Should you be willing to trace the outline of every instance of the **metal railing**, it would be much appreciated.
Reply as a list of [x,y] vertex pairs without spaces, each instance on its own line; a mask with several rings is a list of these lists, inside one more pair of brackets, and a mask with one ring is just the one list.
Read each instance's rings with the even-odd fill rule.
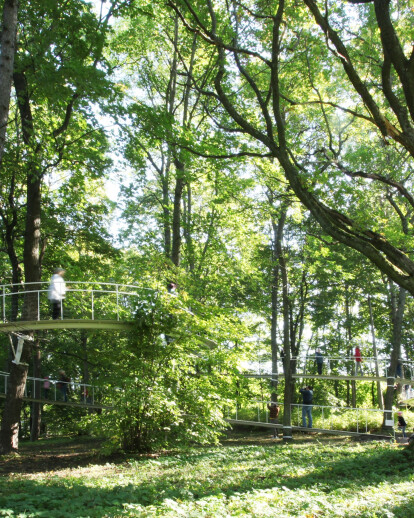
[[[343,375],[347,372],[357,376],[357,363],[353,355],[348,357],[323,357],[322,373]],[[390,362],[389,358],[363,357],[360,366],[363,375],[375,376],[377,371],[380,377],[387,377],[391,374],[390,369]],[[315,356],[296,357],[296,369],[298,373],[310,374],[316,373],[317,369]],[[411,379],[414,377],[414,361],[406,360],[401,359],[396,372],[396,377]]]
[[[348,376],[361,375],[357,373],[355,357],[323,357],[322,374],[327,375]],[[377,366],[379,377],[387,377],[391,374],[390,369],[390,360],[386,358],[377,359],[372,357],[364,357],[361,363],[362,375],[371,377],[376,376]],[[316,363],[316,357],[312,356],[291,358],[291,362],[296,362],[296,374],[303,376],[317,376],[318,369]],[[281,361],[277,362],[278,372],[272,372],[271,363],[270,361],[245,370],[244,374],[270,377],[276,379],[279,375],[283,375],[284,369]],[[414,380],[414,361],[400,359],[400,364],[396,372],[396,378]]]
[[[87,318],[91,320],[121,320],[127,318],[136,310],[138,302],[144,300],[149,302],[157,296],[157,291],[136,285],[129,285],[113,283],[66,281],[67,291],[61,309],[61,318]],[[37,282],[39,283],[10,284],[0,286],[0,295],[1,305],[0,312],[3,322],[22,319],[23,298],[28,294],[32,297],[31,304],[31,313],[36,316],[36,320],[51,319],[50,302],[48,298],[48,292],[49,282]],[[13,312],[15,312],[18,307],[17,314],[13,316]]]
[[[73,381],[65,382],[58,379],[52,379],[28,377],[25,386],[24,397],[35,400],[39,400],[46,403],[63,402],[67,402],[81,404],[87,406],[103,406],[108,407],[113,406],[113,402],[110,389],[85,383]],[[5,372],[0,372],[0,395],[7,395],[9,378],[10,374]]]
[[[361,434],[369,434],[374,430],[380,430],[383,420],[385,410],[375,409],[344,407],[321,405],[312,405],[313,428],[324,430],[350,432]],[[260,401],[253,401],[251,402],[245,402],[242,406],[236,405],[234,409],[227,408],[227,418],[235,421],[239,421],[255,423],[269,423],[269,412],[267,406],[272,402]],[[291,404],[292,425],[302,427],[302,404]],[[276,403],[280,406],[279,423],[283,423],[283,403]],[[388,412],[388,419],[394,420],[394,411]],[[346,427],[342,426],[345,422]]]

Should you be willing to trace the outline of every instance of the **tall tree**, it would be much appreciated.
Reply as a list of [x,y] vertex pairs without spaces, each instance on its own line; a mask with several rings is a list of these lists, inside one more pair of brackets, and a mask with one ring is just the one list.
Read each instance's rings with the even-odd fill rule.
[[[354,126],[368,136],[374,132],[397,152],[401,149],[411,157],[414,150],[412,108],[414,67],[413,50],[407,58],[404,53],[407,32],[399,35],[395,28],[400,16],[410,20],[414,15],[406,2],[400,11],[386,0],[374,0],[357,7],[342,8],[339,2],[327,3],[323,15],[315,1],[307,0],[299,7],[296,2],[282,0],[275,4],[250,2],[246,4],[233,3],[224,5],[186,0],[178,1],[171,0],[167,3],[179,16],[186,29],[201,36],[209,53],[215,51],[217,65],[214,76],[214,89],[204,88],[193,74],[193,86],[211,101],[210,111],[221,115],[220,125],[229,131],[240,132],[252,144],[240,146],[231,153],[224,149],[216,156],[259,155],[273,157],[278,160],[293,191],[302,203],[308,208],[327,234],[364,255],[399,285],[414,294],[414,263],[410,258],[408,244],[392,221],[385,229],[372,206],[371,221],[362,220],[351,204],[345,203],[346,197],[362,198],[367,190],[361,179],[370,179],[384,192],[390,189],[398,194],[400,203],[406,207],[412,205],[411,182],[402,171],[387,171],[386,175],[377,173],[367,162],[364,171],[356,170],[358,154],[345,144]],[[368,47],[364,33],[365,21],[369,24],[372,45],[381,67],[373,67],[365,58]],[[350,19],[357,14],[361,21],[351,42],[345,44]],[[335,99],[324,78],[336,78],[342,84]],[[309,12],[313,15],[317,26],[323,31],[318,34],[309,24]],[[342,118],[343,126],[351,128],[338,134],[335,130]],[[325,69],[320,72],[321,52],[325,61]],[[376,84],[376,96],[370,93],[371,82]],[[302,79],[301,83],[291,80],[295,73]],[[355,104],[350,108],[346,98]],[[301,42],[306,42],[304,53]],[[315,115],[320,118],[315,125]],[[375,35],[379,28],[380,38]],[[375,17],[371,16],[374,7]]]
[[[22,3],[19,20],[21,29],[19,36],[19,50],[15,57],[13,81],[16,94],[23,151],[25,202],[23,258],[25,281],[28,285],[23,308],[23,319],[36,320],[37,296],[35,292],[41,279],[42,244],[41,229],[42,197],[42,183],[47,173],[67,167],[73,158],[84,160],[87,155],[83,151],[88,145],[92,148],[92,133],[96,131],[97,141],[102,139],[94,127],[86,122],[86,117],[91,115],[92,110],[89,104],[92,100],[96,101],[111,93],[101,68],[104,64],[102,51],[108,29],[108,23],[117,2],[112,2],[110,9],[102,19],[98,19],[92,11],[90,5],[80,0],[71,2],[54,2],[49,5],[35,1]],[[22,397],[27,376],[28,365],[32,354],[31,340],[26,340],[20,364],[12,363],[0,437],[0,448],[5,454],[18,447],[18,428]],[[94,152],[87,158],[92,165]]]
[[0,41],[0,134],[0,165],[2,160],[5,144],[9,113],[12,84],[17,28],[17,21],[19,0],[5,0],[3,4],[1,24]]

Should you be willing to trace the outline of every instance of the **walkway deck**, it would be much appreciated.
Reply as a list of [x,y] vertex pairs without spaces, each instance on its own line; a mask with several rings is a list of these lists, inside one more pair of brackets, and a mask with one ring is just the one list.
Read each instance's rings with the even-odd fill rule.
[[[135,322],[115,320],[97,320],[75,319],[59,319],[55,320],[46,320],[20,321],[0,323],[0,332],[10,333],[11,332],[17,333],[30,331],[66,329],[106,330],[113,331],[130,331],[134,329]],[[190,332],[182,332],[170,331],[169,334],[172,338],[177,339],[191,336],[195,341],[205,345],[211,349],[219,346],[216,342],[208,338]]]
[[[383,439],[390,440],[394,438],[394,435],[378,434],[374,433],[374,434],[369,433],[348,431],[340,430],[324,429],[314,428],[310,428],[298,426],[291,426],[292,431],[300,432],[315,433],[333,435],[356,436],[369,436],[373,438]],[[274,429],[275,428],[279,429],[283,429],[283,425],[263,422],[247,421],[232,419],[225,419],[229,424],[236,425],[252,426],[266,428]]]
[[[92,403],[72,401],[70,400],[66,402],[65,401],[39,398],[41,399],[25,396],[21,399],[25,402],[34,402],[39,403],[43,405],[47,404],[50,405],[67,406],[80,408],[95,409],[111,409],[115,407],[108,405],[102,405],[98,403]],[[0,393],[0,398],[6,399],[5,393]]]
[[44,320],[20,321],[0,323],[0,332],[19,332],[33,330],[72,329],[105,329],[115,331],[127,331],[133,328],[134,323],[130,322],[115,320],[65,319],[60,319],[56,320]]

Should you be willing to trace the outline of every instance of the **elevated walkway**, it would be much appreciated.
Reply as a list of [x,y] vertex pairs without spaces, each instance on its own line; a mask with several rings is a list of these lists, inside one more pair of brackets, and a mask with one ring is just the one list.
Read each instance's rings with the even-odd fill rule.
[[69,329],[88,329],[93,330],[98,329],[116,331],[127,331],[132,329],[134,324],[133,322],[120,321],[116,320],[97,320],[75,319],[59,319],[57,320],[40,320],[24,321],[6,322],[0,323],[0,332],[22,332],[31,330],[35,331],[40,330]]
[[[323,375],[307,373],[297,373],[291,376],[295,379],[306,379],[337,380],[344,381],[349,380],[362,381],[373,382],[371,381],[387,382],[387,377],[383,376],[376,376],[369,373],[366,375],[361,376],[351,375],[339,375],[329,374]],[[283,373],[274,374],[266,373],[243,373],[243,376],[247,378],[255,378],[259,379],[262,378],[275,380],[285,378]],[[394,378],[395,383],[414,386],[414,380],[405,378]]]
[[[113,402],[114,389],[92,385],[87,383],[82,383],[74,381],[66,382],[56,379],[36,378],[28,376],[26,382],[24,393],[22,400],[28,402],[36,402],[42,404],[64,406],[81,407],[93,409],[110,409],[114,407]],[[6,372],[0,372],[0,398],[5,398],[7,394],[10,374]],[[62,385],[66,387],[65,391],[67,400],[65,402],[62,390]],[[48,381],[48,387],[45,391],[45,381]]]
[[[303,427],[299,426],[292,426],[291,429],[294,432],[304,432],[314,434],[336,435],[360,437],[363,436],[369,436],[376,439],[380,439],[389,440],[394,439],[394,435],[373,433],[360,432],[341,430]],[[229,419],[225,419],[229,424],[259,427],[264,428],[283,430],[283,424],[277,424],[244,420]]]
[[[345,407],[324,405],[312,405],[313,428],[302,427],[302,404],[295,404],[291,403],[290,408],[292,431],[301,431],[339,435],[360,436],[395,437],[394,427],[396,426],[395,421],[394,410],[388,411],[377,409]],[[226,421],[234,425],[239,425],[269,428],[283,428],[283,403],[278,403],[280,410],[277,424],[269,421],[269,401],[245,401],[227,409]],[[389,431],[378,432],[382,427],[384,416]],[[347,429],[341,428],[345,422]]]
[[[96,403],[90,403],[83,401],[76,401],[70,400],[66,401],[58,400],[54,400],[42,398],[37,398],[25,396],[22,399],[22,401],[27,402],[31,402],[38,403],[44,405],[53,405],[70,407],[74,407],[92,409],[97,410],[112,409],[115,408],[111,405],[107,405]],[[6,394],[0,392],[0,398],[5,399]]]
[[[66,281],[68,290],[62,305],[60,317],[55,320],[51,319],[50,305],[47,296],[49,282],[29,283],[22,285],[6,285],[0,286],[0,317],[3,321],[0,325],[0,332],[9,333],[23,333],[28,331],[70,329],[105,330],[118,332],[133,330],[136,325],[136,315],[138,311],[145,315],[146,311],[150,312],[154,306],[155,300],[162,296],[172,297],[170,301],[175,312],[183,312],[189,316],[189,329],[173,329],[168,333],[171,338],[176,339],[189,336],[199,343],[206,345],[210,348],[216,347],[217,343],[203,335],[195,333],[191,328],[191,321],[198,317],[185,307],[178,297],[173,297],[170,293],[155,290],[136,285],[129,285],[109,283]],[[31,296],[31,314],[37,317],[34,319],[24,321],[19,313],[17,318],[12,318],[13,308],[21,306],[25,296]]]

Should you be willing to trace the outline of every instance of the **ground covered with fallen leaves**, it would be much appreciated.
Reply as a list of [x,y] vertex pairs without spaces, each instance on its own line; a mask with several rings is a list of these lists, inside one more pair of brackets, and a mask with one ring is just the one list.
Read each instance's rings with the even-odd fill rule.
[[359,442],[345,438],[332,438],[315,435],[298,435],[290,445],[273,439],[265,433],[244,431],[229,434],[220,446],[191,448],[149,455],[118,455],[106,458],[99,454],[101,442],[88,438],[64,438],[21,444],[19,454],[0,458],[0,516],[57,518],[150,517],[186,518],[275,517],[314,517],[414,518],[414,459],[401,446],[386,442]]

